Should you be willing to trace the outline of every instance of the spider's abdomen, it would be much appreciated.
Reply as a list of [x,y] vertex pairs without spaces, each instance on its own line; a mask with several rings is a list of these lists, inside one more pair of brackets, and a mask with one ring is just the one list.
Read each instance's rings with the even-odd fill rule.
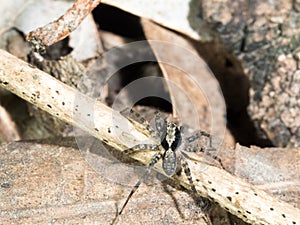
[[176,171],[177,164],[176,155],[175,151],[179,146],[181,142],[181,134],[179,128],[176,124],[172,123],[168,123],[166,127],[166,130],[164,138],[162,140],[161,144],[165,151],[165,152],[163,156],[163,161],[162,165],[165,173],[169,176],[172,176]]
[[170,149],[166,151],[164,157],[162,164],[162,166],[166,175],[171,176],[176,172],[176,156],[175,152]]

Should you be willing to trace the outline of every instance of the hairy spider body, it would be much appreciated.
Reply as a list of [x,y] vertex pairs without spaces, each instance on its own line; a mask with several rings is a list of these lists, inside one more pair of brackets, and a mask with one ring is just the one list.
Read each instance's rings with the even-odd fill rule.
[[177,161],[176,152],[175,152],[180,145],[182,136],[181,135],[180,129],[177,125],[173,123],[167,122],[166,131],[164,132],[165,134],[161,142],[161,145],[165,152],[162,157],[163,159],[162,165],[163,169],[166,174],[166,175],[171,176],[176,172],[177,165]]
[[[176,173],[177,167],[177,162],[179,162],[191,186],[191,190],[195,195],[197,193],[188,164],[183,154],[179,150],[183,141],[182,130],[180,126],[175,123],[164,120],[162,122],[160,116],[159,118],[159,113],[156,113],[155,118],[155,122],[156,130],[154,130],[146,120],[137,113],[130,109],[130,115],[136,119],[139,122],[144,125],[149,132],[152,138],[156,140],[157,144],[139,144],[128,149],[124,150],[124,153],[131,154],[137,151],[148,150],[158,151],[153,157],[149,163],[147,172],[143,175],[142,180],[146,179],[150,175],[151,170],[158,161],[162,158],[162,167],[164,171],[167,176],[172,176]],[[213,149],[211,146],[211,136],[207,133],[203,131],[200,131],[190,137],[184,138],[184,142],[188,144],[187,146],[183,146],[185,151],[190,152],[203,152],[207,149]],[[193,146],[189,144],[193,142],[203,136],[209,138],[209,146]],[[119,215],[121,214],[131,197],[135,192],[141,184],[141,179],[135,185],[127,198],[120,211]],[[207,199],[199,198],[203,209],[207,208],[209,204]]]

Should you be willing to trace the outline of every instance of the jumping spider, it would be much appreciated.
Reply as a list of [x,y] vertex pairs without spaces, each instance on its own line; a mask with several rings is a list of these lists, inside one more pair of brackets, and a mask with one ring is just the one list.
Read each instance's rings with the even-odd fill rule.
[[[216,160],[218,158],[210,154],[211,150],[215,151],[216,149],[212,148],[211,141],[211,135],[204,131],[200,131],[188,137],[184,138],[182,134],[182,127],[173,122],[161,119],[158,112],[155,113],[155,123],[156,131],[152,128],[147,120],[143,118],[140,114],[130,109],[130,117],[132,117],[144,126],[148,131],[157,144],[139,144],[123,151],[126,154],[131,154],[138,151],[149,150],[158,152],[153,157],[148,165],[147,172],[143,175],[142,179],[137,182],[131,191],[121,209],[118,215],[121,215],[125,207],[144,179],[145,180],[150,174],[151,170],[158,161],[162,158],[162,167],[166,175],[169,177],[173,176],[177,171],[177,163],[179,162],[191,186],[193,194],[197,193],[193,180],[189,166],[185,158],[185,154],[179,150],[184,142],[188,144],[187,146],[183,146],[185,152],[202,152]],[[195,146],[190,144],[201,137],[205,137],[209,139],[208,146],[201,146],[197,145]],[[200,206],[205,209],[209,208],[209,201],[206,199],[198,196],[197,199]],[[124,110],[120,113],[123,114]]]

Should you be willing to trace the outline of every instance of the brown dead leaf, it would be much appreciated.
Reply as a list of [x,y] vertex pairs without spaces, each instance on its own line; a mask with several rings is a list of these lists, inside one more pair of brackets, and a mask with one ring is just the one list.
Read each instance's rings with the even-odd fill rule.
[[300,158],[300,149],[298,148],[285,149],[281,148],[259,148],[257,147],[247,148],[238,145],[235,152],[235,170],[234,174],[245,179],[249,182],[256,185],[265,191],[272,194],[285,201],[292,203],[296,207],[300,208]]
[[[132,187],[126,187],[111,179],[95,172],[87,163],[79,151],[75,148],[76,144],[74,140],[63,139],[65,140],[54,140],[55,144],[20,142],[0,146],[0,200],[1,204],[0,213],[0,224],[46,224],[50,223],[61,224],[72,224],[76,223],[91,224],[109,224],[113,221],[120,206],[130,191]],[[116,224],[196,224],[205,224],[201,214],[191,198],[187,193],[168,187],[169,193],[165,193],[165,188],[159,183],[153,186],[142,185],[131,200]],[[178,201],[178,209],[176,209],[174,198]]]

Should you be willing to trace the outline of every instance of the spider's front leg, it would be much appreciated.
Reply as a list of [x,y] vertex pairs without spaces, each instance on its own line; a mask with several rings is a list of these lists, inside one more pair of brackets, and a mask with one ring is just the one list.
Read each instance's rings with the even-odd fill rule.
[[[184,151],[189,152],[193,152],[198,153],[196,152],[201,152],[213,159],[219,162],[220,166],[224,169],[224,167],[220,158],[217,157],[216,153],[217,149],[212,146],[212,136],[208,133],[204,131],[198,131],[198,132],[189,137],[188,137],[184,140],[188,143],[189,143],[184,150]],[[204,145],[192,145],[192,141],[193,142],[201,138],[202,137],[207,137],[209,141],[208,140],[208,144]]]
[[187,143],[191,143],[198,139],[199,139],[204,136],[205,138],[206,136],[209,140],[209,147],[213,148],[212,147],[212,138],[210,134],[204,131],[199,131],[194,134],[186,138],[185,140]]
[[[124,110],[120,111],[120,115],[121,114],[126,117],[132,120],[132,119],[143,125],[144,128],[148,131],[152,138],[154,138],[156,140],[160,140],[160,136],[159,130],[154,130],[149,123],[144,117],[134,110],[133,109],[125,108]],[[129,118],[126,114],[127,111],[129,111]],[[156,117],[155,119],[155,123],[157,121]]]

